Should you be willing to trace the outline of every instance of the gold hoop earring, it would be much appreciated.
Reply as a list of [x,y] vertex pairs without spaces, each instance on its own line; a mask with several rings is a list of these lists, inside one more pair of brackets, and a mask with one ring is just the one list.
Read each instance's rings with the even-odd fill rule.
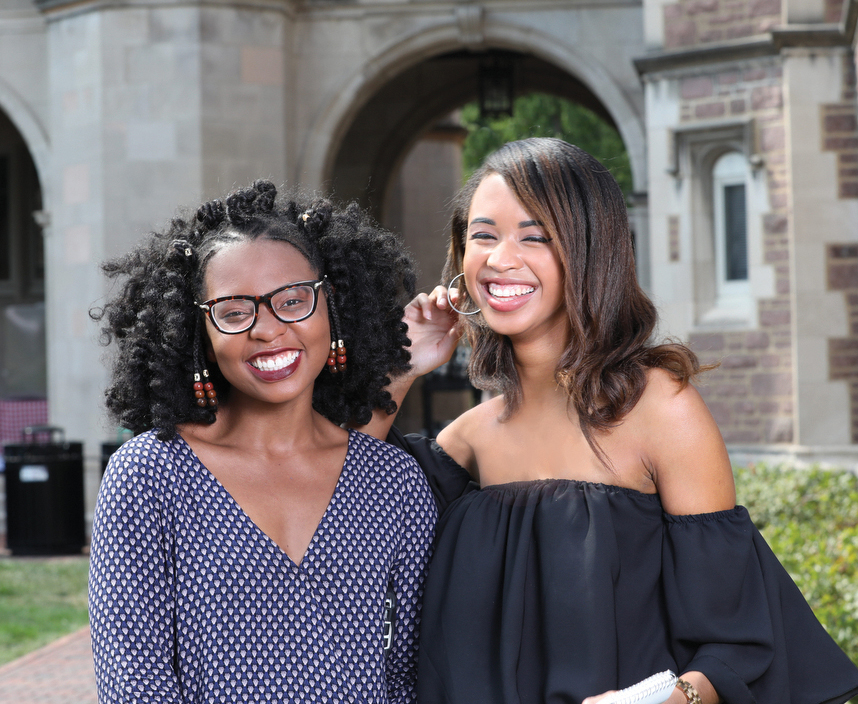
[[[451,298],[448,292],[448,300],[452,309],[461,315],[468,316],[476,314],[482,312],[479,308],[474,311],[470,312],[466,312],[462,311],[455,307],[453,303]],[[453,278],[447,288],[449,293],[449,290],[452,290],[453,286],[457,279],[458,279],[465,275],[462,273]],[[456,290],[459,291],[458,287]]]

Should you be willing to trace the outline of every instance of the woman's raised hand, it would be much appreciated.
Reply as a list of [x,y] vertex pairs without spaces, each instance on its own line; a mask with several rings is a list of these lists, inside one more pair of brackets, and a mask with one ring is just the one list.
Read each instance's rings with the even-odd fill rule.
[[412,369],[411,376],[416,377],[421,376],[437,368],[449,360],[454,352],[461,334],[458,324],[458,314],[451,309],[449,297],[452,295],[454,302],[458,292],[439,285],[429,294],[420,293],[406,306],[403,320],[408,326],[408,335],[412,343],[410,348]]
[[[408,326],[408,336],[413,344],[409,348],[412,368],[408,373],[393,378],[387,389],[393,401],[400,405],[415,379],[426,374],[449,360],[453,353],[459,340],[458,315],[450,306],[447,288],[438,285],[430,294],[421,293],[406,306],[403,319]],[[362,426],[351,426],[382,440],[386,439],[395,417],[379,409],[375,409],[369,423]],[[453,301],[457,293],[453,292]]]

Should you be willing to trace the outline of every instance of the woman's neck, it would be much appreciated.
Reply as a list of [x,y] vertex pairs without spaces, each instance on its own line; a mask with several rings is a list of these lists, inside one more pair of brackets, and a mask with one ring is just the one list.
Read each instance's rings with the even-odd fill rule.
[[218,410],[216,422],[210,426],[196,426],[193,431],[195,435],[213,444],[229,446],[274,454],[293,451],[296,447],[319,443],[320,438],[340,429],[312,408],[312,396],[300,397],[284,404],[267,404],[236,394],[223,403]]
[[516,367],[520,380],[525,401],[529,399],[543,398],[559,394],[565,398],[566,393],[558,384],[556,378],[557,366],[568,344],[566,334],[544,334],[533,339],[511,339],[512,343]]

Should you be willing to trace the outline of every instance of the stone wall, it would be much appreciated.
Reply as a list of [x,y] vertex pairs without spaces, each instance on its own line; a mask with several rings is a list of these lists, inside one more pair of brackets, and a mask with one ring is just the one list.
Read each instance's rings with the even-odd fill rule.
[[843,291],[849,312],[849,336],[844,338],[829,339],[829,367],[831,379],[848,383],[850,395],[851,437],[853,443],[858,443],[858,244],[833,245],[828,247],[828,272],[829,290]]
[[756,150],[766,174],[770,210],[762,215],[763,261],[773,268],[775,296],[758,300],[758,327],[754,329],[692,332],[689,342],[706,364],[721,364],[704,377],[701,390],[728,443],[764,443],[791,442],[793,438],[793,415],[790,292],[790,249],[788,235],[788,174],[786,169],[782,83],[782,71],[777,59],[738,66],[721,67],[681,79],[679,87],[681,99],[681,122],[688,123],[725,118],[754,117]]
[[663,9],[665,30],[664,37],[664,49],[673,49],[736,39],[764,33],[781,22],[781,0],[682,0],[674,4],[665,5]]
[[[666,160],[669,184],[654,166],[651,175],[651,211],[658,210],[662,221],[654,221],[654,281],[669,279],[656,288],[671,333],[687,339],[705,363],[719,365],[701,379],[701,389],[728,443],[738,445],[858,443],[858,251],[854,204],[858,196],[858,109],[856,105],[854,52],[831,44],[846,18],[844,0],[804,3],[793,0],[678,0],[660,5],[662,32],[653,34],[663,53],[644,65],[649,92],[650,158],[655,165],[662,142],[673,155]],[[760,199],[748,209],[750,284],[753,314],[731,320],[708,314],[706,299],[711,296],[708,223],[712,215],[706,171],[721,149],[738,149],[747,155],[755,175],[748,182]],[[740,131],[747,136],[740,148]]]
[[[849,386],[851,439],[852,443],[858,443],[858,244],[852,243],[828,245],[826,258],[827,288],[831,291],[843,291],[848,315],[848,336],[841,338],[829,338],[829,379],[845,381]],[[844,77],[841,103],[821,105],[823,151],[834,151],[837,155],[838,196],[842,199],[858,198],[858,105],[856,101],[856,79],[855,66],[851,56],[845,55],[844,60]]]
[[839,198],[858,198],[858,103],[856,103],[856,71],[853,56],[844,53],[843,60],[843,88],[840,102],[821,106],[822,136],[822,143],[821,147],[823,152],[834,152],[837,156],[837,178]]
[[843,10],[844,0],[825,0],[824,18],[827,23],[838,23],[841,19]]

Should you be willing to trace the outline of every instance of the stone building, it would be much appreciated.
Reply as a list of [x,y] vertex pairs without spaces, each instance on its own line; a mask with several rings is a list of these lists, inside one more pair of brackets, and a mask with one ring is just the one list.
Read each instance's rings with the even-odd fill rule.
[[735,455],[774,452],[858,463],[858,138],[855,66],[857,0],[6,0],[0,6],[0,426],[18,411],[2,410],[26,397],[46,396],[49,421],[85,443],[93,490],[99,443],[113,435],[100,410],[105,374],[89,309],[106,295],[97,262],[126,250],[141,234],[169,219],[176,205],[213,197],[260,176],[359,200],[389,226],[400,229],[421,262],[427,287],[441,266],[447,200],[458,185],[458,131],[444,121],[457,108],[478,96],[480,72],[498,63],[510,68],[516,93],[542,90],[582,103],[615,125],[629,152],[634,186],[631,202],[641,278],[663,313],[662,333],[683,338],[721,367],[710,374],[704,392]]
[[644,3],[647,51],[636,60],[646,94],[651,290],[662,311],[665,330],[687,340],[708,360],[722,363],[702,390],[733,453],[776,452],[853,464],[858,440],[858,248],[858,121],[856,117],[855,32],[858,3],[835,0],[688,1]]

